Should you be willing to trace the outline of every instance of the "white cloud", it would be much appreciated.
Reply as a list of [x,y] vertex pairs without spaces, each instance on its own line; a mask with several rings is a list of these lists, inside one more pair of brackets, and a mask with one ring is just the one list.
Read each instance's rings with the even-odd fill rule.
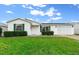
[[59,12],[55,14],[58,16],[61,16],[61,13]]
[[13,5],[11,4],[3,4],[7,6]]
[[[50,17],[51,16],[55,15],[54,11],[56,11],[56,9],[52,7],[53,8],[49,8],[46,12],[38,10],[31,10],[31,14],[34,15],[38,15],[45,16],[46,15]],[[60,13],[59,13],[56,15],[60,15]]]
[[53,16],[54,15],[53,11],[55,10],[52,8],[50,8],[45,14],[49,16]]
[[63,18],[61,17],[52,17],[54,18],[50,18],[45,21],[44,22],[44,23],[48,23],[52,21],[62,20],[61,19]]
[[53,8],[48,9],[46,13],[44,14],[48,16],[53,16],[54,15],[54,11],[56,11],[55,8],[51,7]]
[[26,5],[22,5],[23,8],[26,8]]
[[33,15],[39,15],[44,16],[44,12],[42,11],[36,10],[32,10],[31,13]]
[[12,11],[6,11],[6,13],[10,14],[14,14],[13,13]]
[[59,20],[63,18],[61,17],[54,17],[56,18],[51,18],[51,20]]
[[35,9],[31,6],[29,6],[25,8],[31,9]]
[[39,11],[37,10],[32,10],[31,13],[33,15],[38,15],[39,13]]
[[35,20],[32,18],[27,18],[27,19],[31,20]]
[[77,4],[73,4],[73,6],[77,6]]
[[[47,17],[50,18],[45,21],[43,22],[47,22],[45,23],[50,22],[53,20],[61,20],[62,19],[61,14],[60,12],[56,12],[58,11],[54,8],[52,7],[50,8],[45,12],[46,11],[36,10],[31,10],[31,12],[29,12],[33,15],[38,16],[36,15],[45,16],[49,16]],[[53,16],[56,15],[56,17]]]
[[39,19],[35,18],[37,19],[29,18],[27,18],[27,19],[35,21],[40,23]]
[[33,6],[42,7],[46,7],[48,5],[42,4],[32,4]]
[[73,4],[73,6],[77,7],[78,8],[79,8],[79,4]]
[[36,22],[40,22],[39,19],[35,19]]
[[5,23],[8,21],[6,20],[0,22]]
[[30,4],[25,4],[21,6],[24,8],[33,9],[35,9],[31,6],[28,5]]
[[46,5],[41,5],[38,7],[46,7]]
[[34,9],[33,6],[38,7],[46,7],[48,5],[40,4],[23,4],[22,6],[23,8]]
[[79,22],[78,20],[72,20],[74,21],[70,21],[73,22]]

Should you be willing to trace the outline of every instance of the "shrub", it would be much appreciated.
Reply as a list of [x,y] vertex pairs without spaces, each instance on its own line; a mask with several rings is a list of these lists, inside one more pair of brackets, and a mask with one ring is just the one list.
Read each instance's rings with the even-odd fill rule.
[[10,37],[21,36],[27,36],[27,32],[25,31],[5,31],[4,34],[5,37]]
[[11,31],[5,31],[4,34],[5,37],[11,37],[15,34]]
[[25,31],[14,31],[15,36],[27,36],[27,32]]
[[79,34],[75,34],[75,35],[79,35]]
[[2,34],[2,28],[0,28],[0,37]]
[[45,31],[47,32],[43,31],[42,34],[43,35],[54,35],[54,32],[52,31]]

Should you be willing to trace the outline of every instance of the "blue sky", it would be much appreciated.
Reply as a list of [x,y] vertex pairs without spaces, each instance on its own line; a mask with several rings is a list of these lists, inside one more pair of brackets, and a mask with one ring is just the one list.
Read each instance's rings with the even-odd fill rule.
[[78,22],[79,20],[79,5],[77,4],[0,4],[0,22],[5,22],[9,20],[12,20],[18,18],[25,18],[29,19],[42,23],[42,22],[47,23],[57,23],[72,22]]

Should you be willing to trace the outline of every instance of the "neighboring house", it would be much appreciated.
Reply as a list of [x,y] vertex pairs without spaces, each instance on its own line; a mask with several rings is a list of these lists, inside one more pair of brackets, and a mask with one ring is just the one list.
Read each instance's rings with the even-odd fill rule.
[[[41,35],[41,31],[54,31],[54,34],[57,35],[68,35],[79,34],[79,23],[75,24],[77,23],[74,24],[70,23],[41,23],[41,24],[37,22],[27,19],[26,19],[16,18],[18,19],[14,19],[7,22],[7,25],[3,24],[0,24],[1,29],[2,27],[3,32],[6,31],[17,31],[17,30],[21,31],[19,30],[23,31],[27,31],[28,35]],[[3,34],[2,33],[2,35],[3,35]]]
[[3,37],[3,32],[8,30],[6,29],[8,28],[6,24],[0,23],[0,28],[2,28],[2,35]]
[[15,30],[27,31],[28,35],[41,35],[40,28],[40,23],[27,19],[24,19],[18,18],[7,22],[8,27],[8,31],[17,31]]
[[[46,28],[48,32],[48,30],[50,31],[54,31],[54,34],[57,35],[73,35],[74,33],[74,28],[72,24],[68,23],[42,23],[41,27],[42,26],[45,30]],[[50,29],[48,29],[48,28],[49,28]]]

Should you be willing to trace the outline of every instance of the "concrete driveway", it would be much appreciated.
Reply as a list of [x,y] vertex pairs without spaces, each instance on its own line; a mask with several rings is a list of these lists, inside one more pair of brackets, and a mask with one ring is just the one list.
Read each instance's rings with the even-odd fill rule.
[[79,40],[79,35],[66,35],[63,37],[67,37]]

